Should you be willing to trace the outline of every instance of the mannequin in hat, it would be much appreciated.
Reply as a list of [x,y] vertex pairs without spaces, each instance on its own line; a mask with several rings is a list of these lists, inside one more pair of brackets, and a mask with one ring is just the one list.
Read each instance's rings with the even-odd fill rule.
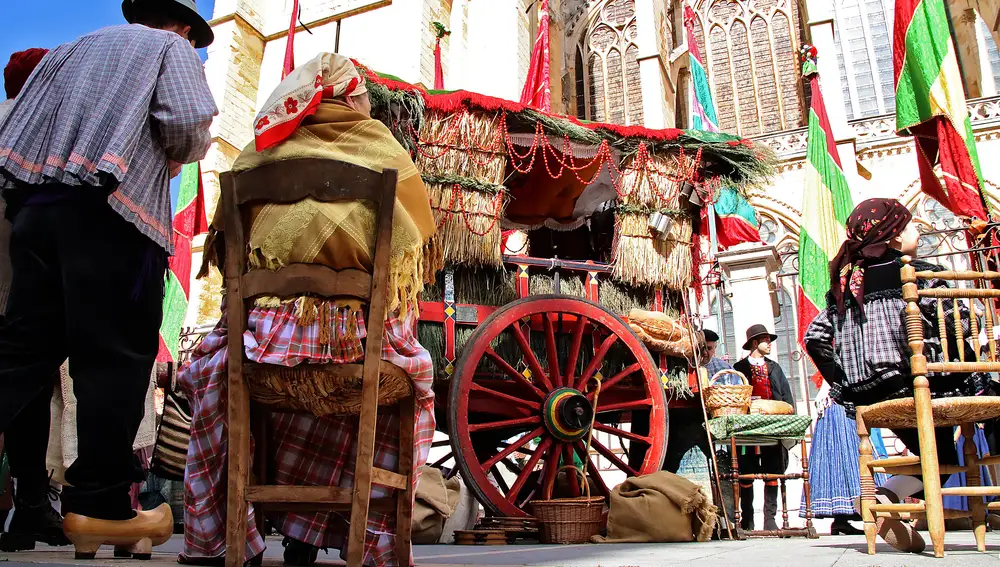
[[[748,328],[746,341],[742,348],[751,353],[732,367],[746,376],[753,388],[753,398],[782,401],[796,407],[786,376],[778,363],[767,357],[771,352],[771,345],[778,338],[762,324],[755,324]],[[787,450],[781,445],[757,447],[745,447],[738,457],[741,474],[756,474],[760,473],[783,474],[787,468],[788,458]],[[778,481],[765,481],[764,494],[764,530],[772,531],[778,528],[775,519],[777,512]],[[753,481],[740,480],[741,526],[744,530],[754,530]]]
[[[158,349],[167,261],[173,250],[172,212],[170,208],[169,177],[173,166],[203,159],[211,142],[210,126],[217,110],[195,47],[209,45],[213,35],[191,0],[127,0],[122,9],[130,24],[103,28],[49,51],[31,74],[0,127],[0,189],[14,230],[9,249],[13,270],[6,316],[0,326],[0,433],[17,431],[23,452],[8,441],[11,467],[19,479],[18,498],[40,503],[47,498],[48,482],[20,482],[46,475],[44,456],[49,430],[49,403],[60,366],[68,359],[77,399],[78,457],[65,473],[67,485],[62,493],[63,531],[83,558],[92,557],[102,543],[126,544],[139,557],[150,555],[149,543],[169,536],[173,526],[168,509],[136,513],[131,506],[130,486],[144,477],[131,447],[143,416],[151,372]],[[34,546],[38,526],[18,526],[24,538],[17,546]]]

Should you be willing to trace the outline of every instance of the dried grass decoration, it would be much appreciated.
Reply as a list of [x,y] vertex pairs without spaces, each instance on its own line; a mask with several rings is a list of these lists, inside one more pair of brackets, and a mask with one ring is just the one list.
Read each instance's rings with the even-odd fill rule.
[[507,197],[503,182],[508,160],[499,114],[461,109],[452,113],[428,111],[420,131],[416,163],[423,176],[438,229],[432,244],[447,262],[498,266],[502,265],[501,232],[500,221]]
[[[613,276],[620,281],[633,285],[646,286],[663,286],[675,290],[687,289],[692,282],[693,262],[691,247],[693,226],[691,217],[680,210],[680,186],[695,166],[682,155],[649,154],[643,144],[624,164],[616,216],[616,238]],[[671,221],[663,238],[655,238],[648,225],[649,216],[653,211],[668,216]]]

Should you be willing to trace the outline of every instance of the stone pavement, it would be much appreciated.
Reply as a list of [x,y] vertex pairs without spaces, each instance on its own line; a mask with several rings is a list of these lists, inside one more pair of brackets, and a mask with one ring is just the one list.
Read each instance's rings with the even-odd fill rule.
[[[971,532],[948,534],[945,560],[937,560],[929,553],[918,555],[898,553],[882,543],[877,553],[874,557],[864,554],[864,537],[823,537],[817,540],[794,539],[709,542],[686,544],[658,544],[549,546],[527,545],[489,547],[415,546],[417,567],[450,567],[465,566],[488,567],[658,567],[681,566],[716,567],[827,567],[894,567],[959,565],[963,567],[1000,566],[1000,533],[987,534],[988,553],[977,553]],[[183,542],[176,536],[168,544],[157,549],[151,562],[111,559],[111,548],[105,548],[95,561],[75,561],[71,550],[47,548],[16,554],[0,554],[0,567],[34,567],[38,565],[104,567],[176,567],[176,554]],[[270,538],[265,558],[264,567],[282,566],[280,539]],[[320,566],[343,565],[336,556],[320,554]]]

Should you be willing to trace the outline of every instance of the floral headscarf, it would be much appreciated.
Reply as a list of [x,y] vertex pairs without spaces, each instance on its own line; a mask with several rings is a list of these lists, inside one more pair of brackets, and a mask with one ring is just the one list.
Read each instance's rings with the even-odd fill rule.
[[897,200],[876,198],[863,201],[852,212],[848,218],[846,225],[847,238],[830,265],[831,290],[840,315],[845,312],[845,297],[850,293],[860,305],[864,295],[864,271],[868,262],[882,257],[889,249],[889,241],[902,233],[912,218],[910,211]]
[[297,68],[284,79],[272,93],[254,121],[255,148],[259,152],[274,146],[289,137],[305,118],[315,113],[322,98],[329,98],[357,96],[367,92],[365,82],[352,61],[348,58],[335,53],[321,53],[310,61]]

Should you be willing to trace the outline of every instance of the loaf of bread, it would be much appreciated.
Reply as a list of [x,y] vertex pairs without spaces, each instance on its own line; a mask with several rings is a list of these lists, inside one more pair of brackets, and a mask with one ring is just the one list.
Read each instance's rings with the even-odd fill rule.
[[782,401],[758,399],[751,401],[750,414],[773,415],[794,415],[795,411],[792,405]]
[[628,314],[630,328],[634,331],[649,349],[656,352],[662,352],[670,356],[692,359],[700,346],[705,341],[701,332],[693,333],[697,345],[692,345],[692,334],[687,326],[664,313],[637,309],[632,309]]

